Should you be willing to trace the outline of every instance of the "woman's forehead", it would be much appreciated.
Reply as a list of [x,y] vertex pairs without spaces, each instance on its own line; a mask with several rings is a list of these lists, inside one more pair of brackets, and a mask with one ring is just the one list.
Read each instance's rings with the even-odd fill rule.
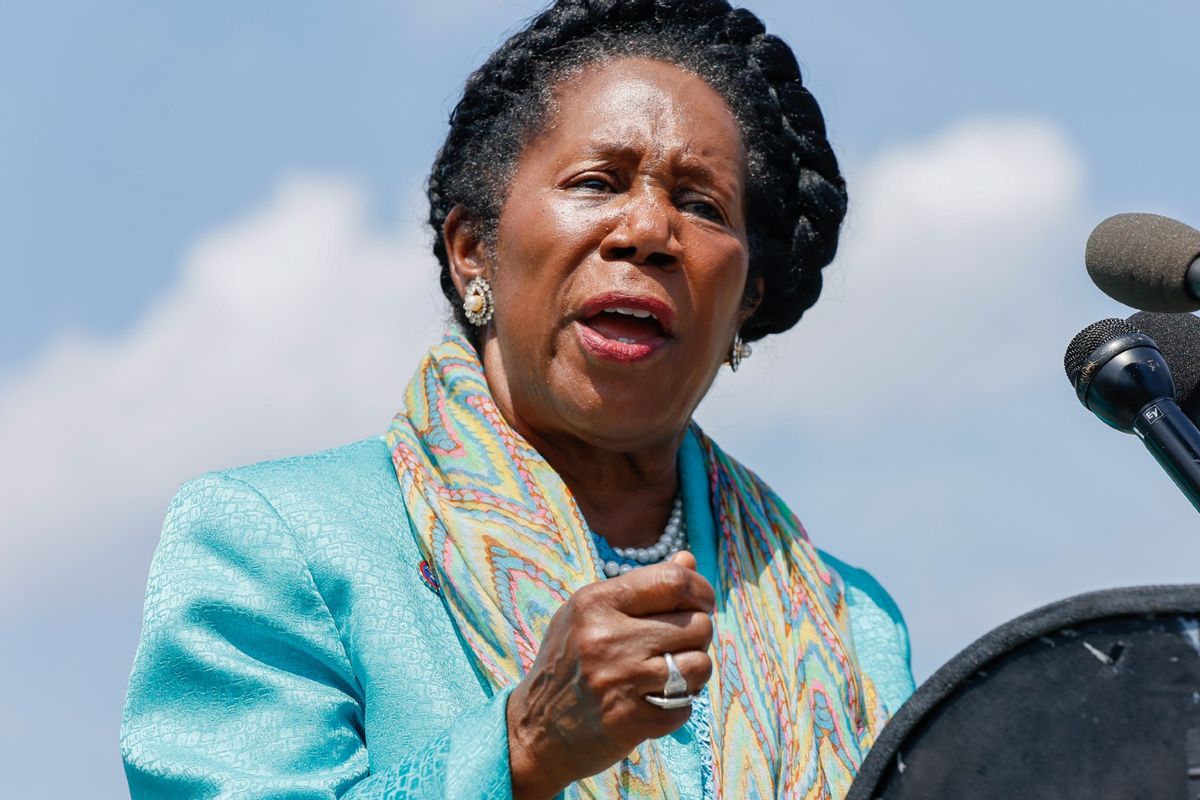
[[579,156],[616,156],[632,150],[651,155],[656,151],[676,159],[725,162],[740,165],[743,158],[740,128],[724,99],[705,80],[673,64],[647,59],[624,58],[590,65],[558,83],[546,124],[534,147],[552,151],[568,150]]

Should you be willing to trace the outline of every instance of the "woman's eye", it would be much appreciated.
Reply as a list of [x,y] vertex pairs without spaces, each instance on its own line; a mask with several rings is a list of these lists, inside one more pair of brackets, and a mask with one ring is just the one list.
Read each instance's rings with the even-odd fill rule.
[[612,186],[609,180],[598,177],[590,177],[579,180],[574,184],[575,188],[585,189],[589,191],[606,192],[612,191]]
[[716,222],[724,222],[724,217],[720,209],[714,204],[710,202],[702,200],[688,200],[681,203],[681,208],[686,212],[694,214]]

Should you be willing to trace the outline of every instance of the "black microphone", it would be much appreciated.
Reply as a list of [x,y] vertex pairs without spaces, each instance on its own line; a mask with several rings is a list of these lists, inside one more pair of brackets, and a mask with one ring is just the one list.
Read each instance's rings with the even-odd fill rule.
[[1175,385],[1169,368],[1153,339],[1135,329],[1129,322],[1115,318],[1098,321],[1078,333],[1069,345],[1064,358],[1066,373],[1082,404],[1108,425],[1122,431],[1136,434],[1196,509],[1200,511],[1200,432],[1175,402]]
[[1184,223],[1159,215],[1130,213],[1113,216],[1100,223],[1090,235],[1086,246],[1085,261],[1089,274],[1096,285],[1114,300],[1141,310],[1164,312],[1190,312],[1200,309],[1200,232]]
[[1132,314],[1127,320],[1134,328],[1152,338],[1169,367],[1176,387],[1175,399],[1182,410],[1193,422],[1200,426],[1200,318],[1191,314],[1143,312]]

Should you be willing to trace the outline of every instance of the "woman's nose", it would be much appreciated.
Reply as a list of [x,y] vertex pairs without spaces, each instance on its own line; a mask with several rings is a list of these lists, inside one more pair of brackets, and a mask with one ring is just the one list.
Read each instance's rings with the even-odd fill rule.
[[629,192],[619,214],[617,222],[601,243],[601,256],[607,260],[624,261],[663,268],[675,266],[680,261],[681,253],[675,229],[675,210],[669,199],[650,189]]

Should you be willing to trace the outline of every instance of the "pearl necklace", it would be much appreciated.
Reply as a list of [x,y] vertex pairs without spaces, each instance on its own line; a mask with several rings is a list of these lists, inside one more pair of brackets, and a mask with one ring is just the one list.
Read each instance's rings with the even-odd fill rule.
[[656,544],[646,548],[613,548],[601,535],[594,533],[598,545],[602,543],[604,549],[615,555],[616,559],[604,559],[602,568],[606,577],[612,577],[629,572],[637,566],[653,564],[663,561],[684,548],[686,543],[686,525],[683,517],[682,500],[677,496],[664,531]]

